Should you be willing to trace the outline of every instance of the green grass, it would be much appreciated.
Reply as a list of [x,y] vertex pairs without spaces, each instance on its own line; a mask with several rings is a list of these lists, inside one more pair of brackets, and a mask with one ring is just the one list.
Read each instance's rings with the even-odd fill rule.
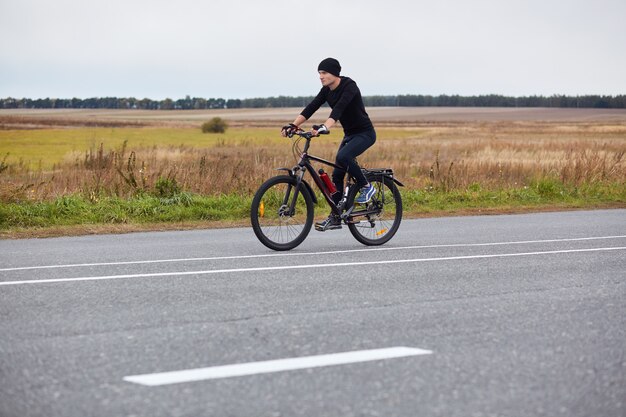
[[0,229],[24,228],[94,224],[161,223],[166,222],[203,221],[228,221],[244,219],[248,217],[251,198],[237,195],[207,197],[185,193],[180,193],[167,198],[146,195],[125,199],[114,197],[103,198],[93,202],[81,195],[64,196],[52,201],[9,203],[0,203]]
[[451,213],[457,212],[504,211],[520,209],[547,208],[563,209],[570,208],[590,208],[608,205],[623,206],[626,202],[626,187],[620,183],[601,183],[587,184],[580,186],[569,186],[553,179],[546,178],[533,182],[527,187],[490,190],[483,190],[476,186],[467,190],[456,190],[445,192],[412,190],[403,193],[403,200],[408,212],[415,214],[419,212],[424,214]]
[[[107,197],[92,201],[80,194],[64,196],[52,201],[9,203],[0,203],[0,230],[6,231],[22,228],[42,228],[54,226],[137,224],[158,224],[176,222],[199,222],[204,221],[247,222],[252,196],[235,195],[203,196],[180,192],[166,197],[160,197],[152,195],[139,195],[129,199]],[[624,206],[626,202],[626,187],[622,184],[590,184],[577,187],[570,186],[551,179],[541,179],[527,187],[495,190],[483,190],[477,184],[464,191],[418,190],[402,190],[405,217],[483,211],[504,211],[520,209],[571,208],[586,208],[602,206]],[[317,203],[316,216],[326,215],[328,209],[325,203]]]

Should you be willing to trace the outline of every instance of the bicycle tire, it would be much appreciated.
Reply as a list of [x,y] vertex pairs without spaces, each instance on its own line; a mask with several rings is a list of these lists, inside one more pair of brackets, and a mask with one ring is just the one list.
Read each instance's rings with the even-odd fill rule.
[[[358,211],[360,207],[376,211],[376,214],[363,216],[363,219],[355,223],[349,222],[348,227],[351,233],[356,240],[365,245],[372,246],[382,245],[390,240],[396,233],[400,225],[402,218],[402,200],[398,188],[392,179],[386,176],[372,175],[367,178],[369,182],[376,187],[376,192],[370,201],[364,205],[357,205],[354,211]],[[352,187],[348,196],[348,201],[353,202],[359,190],[357,187]],[[360,217],[353,219],[357,221]]]
[[293,249],[303,242],[311,230],[314,216],[314,209],[313,200],[306,187],[302,186],[298,192],[294,212],[289,211],[297,183],[296,179],[290,176],[276,176],[268,180],[259,187],[253,199],[250,211],[252,228],[259,241],[269,248],[278,251],[284,251]]

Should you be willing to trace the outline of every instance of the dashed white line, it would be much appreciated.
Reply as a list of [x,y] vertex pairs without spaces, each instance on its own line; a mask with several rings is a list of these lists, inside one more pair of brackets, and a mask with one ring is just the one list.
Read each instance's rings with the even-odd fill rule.
[[138,278],[147,278],[171,276],[181,276],[237,273],[271,271],[299,269],[329,268],[392,264],[447,261],[481,259],[532,256],[593,252],[614,251],[626,250],[626,247],[606,247],[602,248],[597,248],[562,250],[496,254],[461,256],[430,258],[425,258],[356,262],[313,264],[243,268],[189,271],[137,274],[84,277],[32,280],[10,281],[0,282],[0,286],[57,283],[80,281],[91,281]]
[[128,382],[149,386],[157,386],[214,379],[254,375],[330,366],[334,366],[405,357],[432,354],[430,350],[406,347],[393,347],[381,349],[354,351],[330,354],[245,363],[158,373],[127,376],[122,379]]
[[443,248],[499,246],[567,242],[605,240],[626,238],[626,234],[616,236],[607,236],[538,240],[516,241],[457,244],[425,245],[394,247],[384,247],[329,251],[309,252],[296,252],[233,256],[207,257],[165,259],[130,261],[106,262],[31,266],[0,268],[0,272],[27,270],[73,268],[101,266],[128,265],[193,262],[226,260],[237,259],[255,259],[300,256],[316,256],[351,253],[387,251],[396,251],[416,249]]

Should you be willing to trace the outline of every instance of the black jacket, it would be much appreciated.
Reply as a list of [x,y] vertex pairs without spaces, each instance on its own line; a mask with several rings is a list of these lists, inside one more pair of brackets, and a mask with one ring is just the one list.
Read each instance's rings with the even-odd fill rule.
[[309,103],[301,113],[307,120],[327,101],[332,110],[329,118],[340,121],[346,136],[363,132],[372,129],[373,125],[366,112],[360,91],[356,83],[352,79],[342,76],[339,86],[333,91],[328,87],[323,87],[311,103]]

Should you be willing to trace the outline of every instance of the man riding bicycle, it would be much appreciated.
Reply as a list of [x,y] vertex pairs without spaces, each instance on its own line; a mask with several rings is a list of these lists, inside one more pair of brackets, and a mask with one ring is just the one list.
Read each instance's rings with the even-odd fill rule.
[[[373,125],[366,111],[360,91],[356,83],[348,77],[340,76],[341,66],[335,58],[326,58],[318,65],[318,71],[322,85],[320,92],[303,110],[292,123],[283,127],[280,133],[285,137],[299,129],[300,125],[310,118],[326,101],[332,110],[326,122],[312,131],[313,135],[329,131],[336,122],[340,121],[344,131],[344,137],[338,149],[335,164],[345,169],[333,169],[332,179],[337,190],[343,190],[346,171],[354,177],[361,192],[355,200],[357,204],[367,203],[375,193],[375,189],[368,181],[361,170],[355,158],[360,155],[376,142],[376,134]],[[332,213],[327,219],[317,224],[320,230],[336,229],[341,228],[341,219]],[[338,204],[342,193],[337,193],[335,204]]]

